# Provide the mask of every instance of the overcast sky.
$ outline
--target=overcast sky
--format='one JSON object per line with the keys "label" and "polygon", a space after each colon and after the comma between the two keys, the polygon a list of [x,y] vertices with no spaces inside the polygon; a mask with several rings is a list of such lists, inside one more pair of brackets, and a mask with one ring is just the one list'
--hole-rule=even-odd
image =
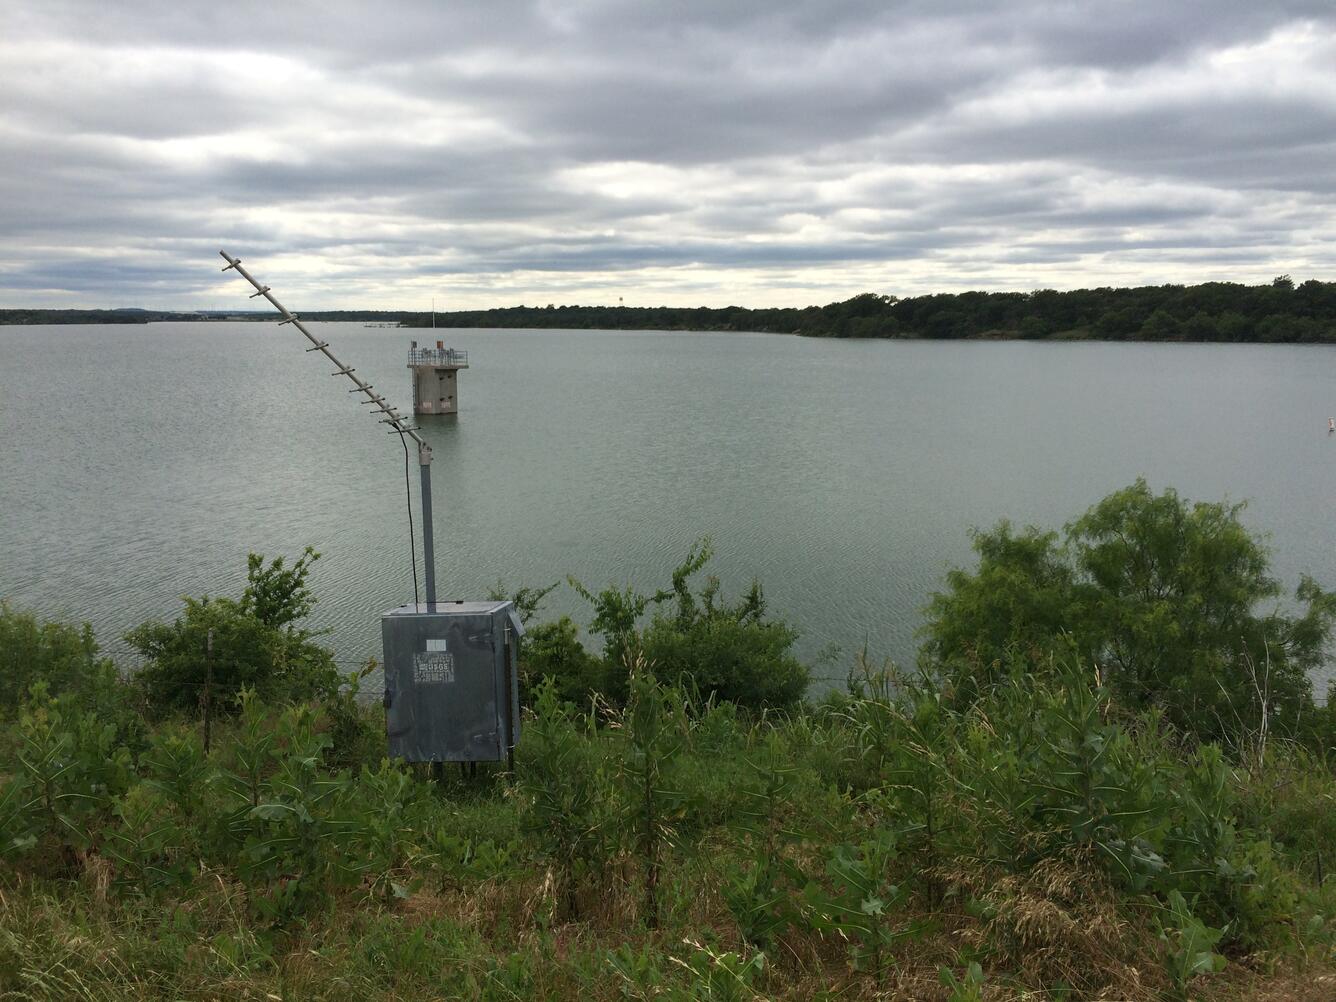
{"label": "overcast sky", "polygon": [[548,302],[759,306],[825,303],[865,291],[901,295],[972,288],[1029,289],[1215,280],[1336,279],[1336,1],[1194,0],[903,2],[744,0],[356,3],[13,0],[0,28],[0,306],[240,307],[246,291],[216,256],[220,247],[238,255],[293,308],[454,308]]}

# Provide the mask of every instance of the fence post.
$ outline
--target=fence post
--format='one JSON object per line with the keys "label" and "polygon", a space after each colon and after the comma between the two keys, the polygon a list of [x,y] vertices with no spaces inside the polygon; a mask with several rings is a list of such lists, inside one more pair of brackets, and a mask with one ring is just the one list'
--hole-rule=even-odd
{"label": "fence post", "polygon": [[210,751],[211,735],[211,702],[213,629],[211,628],[207,631],[206,648],[206,674],[203,698],[203,747],[206,757]]}

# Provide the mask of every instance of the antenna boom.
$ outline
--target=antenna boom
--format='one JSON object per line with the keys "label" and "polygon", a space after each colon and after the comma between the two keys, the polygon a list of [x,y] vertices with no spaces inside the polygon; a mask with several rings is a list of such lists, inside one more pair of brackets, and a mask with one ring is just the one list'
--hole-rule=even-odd
{"label": "antenna boom", "polygon": [[319,351],[336,366],[335,376],[346,375],[355,385],[355,389],[348,392],[362,392],[377,407],[369,413],[389,415],[379,419],[379,423],[392,425],[391,433],[409,437],[417,444],[421,478],[421,492],[426,595],[429,610],[434,611],[436,600],[430,477],[431,449],[427,442],[417,434],[417,429],[392,406],[388,406],[382,396],[374,392],[372,385],[357,376],[354,368],[346,365],[333,354],[327,341],[320,340],[308,330],[298,317],[281,304],[271,292],[271,287],[260,284],[242,265],[240,260],[221,249],[218,254],[229,263],[222,271],[235,270],[257,291],[248,298],[264,297],[282,316],[279,325],[292,324],[313,344],[306,351]]}

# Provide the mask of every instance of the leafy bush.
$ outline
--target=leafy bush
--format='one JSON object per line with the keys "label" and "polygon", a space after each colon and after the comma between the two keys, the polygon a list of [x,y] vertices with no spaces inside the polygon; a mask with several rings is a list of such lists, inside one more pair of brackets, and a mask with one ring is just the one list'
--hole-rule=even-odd
{"label": "leafy bush", "polygon": [[848,942],[853,969],[879,977],[892,961],[890,948],[897,940],[916,933],[912,925],[898,922],[896,913],[907,898],[906,888],[891,883],[892,865],[898,854],[894,833],[881,831],[860,843],[834,846],[828,853],[826,863],[827,887],[811,881],[803,891],[806,910],[816,930],[834,932]]}
{"label": "leafy bush", "polygon": [[116,725],[99,720],[97,716],[48,695],[43,683],[37,683],[19,715],[19,747],[16,755],[19,784],[13,787],[13,796],[23,798],[12,802],[10,824],[16,832],[26,826],[28,833],[10,837],[15,848],[30,848],[45,841],[46,847],[62,850],[65,854],[86,848],[93,840],[95,829],[108,813],[115,798],[126,791],[131,779],[129,750],[117,743]]}
{"label": "leafy bush", "polygon": [[202,813],[207,795],[217,776],[217,771],[206,757],[200,736],[196,730],[178,725],[166,725],[155,731],[138,763],[143,785],[165,796],[188,822]]}
{"label": "leafy bush", "polygon": [[950,991],[947,1002],[983,1002],[982,986],[985,980],[981,965],[973,961],[968,966],[963,977],[957,976],[953,970],[944,966],[939,969],[939,979],[942,985]]}
{"label": "leafy bush", "polygon": [[1223,930],[1209,927],[1195,917],[1181,893],[1174,891],[1169,895],[1169,902],[1162,928],[1161,938],[1166,947],[1165,966],[1170,978],[1175,999],[1187,1000],[1189,984],[1198,976],[1220,972],[1225,966],[1225,958],[1213,951],[1223,936]]}
{"label": "leafy bush", "polygon": [[1185,502],[1171,489],[1157,496],[1142,480],[1110,495],[1068,526],[1062,546],[1055,534],[1029,529],[1018,535],[1006,523],[974,537],[980,564],[975,572],[953,571],[947,577],[948,590],[933,597],[925,630],[924,665],[964,704],[998,681],[1018,656],[1038,672],[1058,659],[1076,658],[1098,666],[1119,703],[1133,710],[1160,707],[1174,727],[1203,739],[1229,742],[1239,749],[1275,731],[1296,734],[1314,710],[1309,672],[1323,663],[1336,613],[1336,596],[1304,577],[1295,595],[1303,610],[1294,616],[1259,607],[1278,598],[1280,586],[1269,576],[1266,550],[1240,521],[1241,505]]}
{"label": "leafy bush", "polygon": [[[976,1001],[987,993],[1083,998],[1210,997],[1216,986],[1199,975],[1238,957],[1219,989],[1232,998],[1275,979],[1259,971],[1305,957],[1304,988],[1316,984],[1336,937],[1336,893],[1322,868],[1333,847],[1336,780],[1323,753],[1281,738],[1222,747],[1181,738],[1161,704],[1131,705],[1115,671],[1099,671],[1080,655],[1082,640],[1022,631],[1004,636],[988,665],[964,658],[946,690],[860,658],[848,693],[783,713],[749,713],[685,670],[655,673],[641,647],[659,625],[679,647],[721,608],[714,583],[688,588],[709,552],[697,548],[659,596],[616,591],[595,617],[622,661],[584,655],[622,689],[625,706],[562,699],[577,672],[541,672],[515,770],[489,782],[427,783],[425,770],[383,760],[378,709],[358,704],[356,676],[339,692],[296,706],[243,689],[206,755],[198,724],[178,718],[126,727],[128,700],[109,714],[75,686],[56,696],[38,679],[0,751],[0,878],[8,921],[0,924],[0,995],[20,997],[393,997],[739,999],[905,994]],[[302,569],[252,560],[253,585],[227,614],[283,635],[306,610]],[[1054,567],[1018,607],[1043,613],[1046,589],[1077,591],[1089,583],[1075,562],[1068,580]],[[1005,598],[972,589],[970,614],[1003,622]],[[759,593],[730,608],[724,619],[761,621]],[[573,654],[579,642],[568,620],[547,649]],[[1040,568],[1055,544],[1038,542],[1014,562]]]}
{"label": "leafy bush", "polygon": [[[735,606],[708,606],[692,614],[690,618],[655,616],[643,635],[643,653],[656,675],[671,684],[688,685],[705,695],[746,708],[793,708],[802,698],[810,681],[808,670],[789,652],[798,635],[787,623],[765,619],[764,604],[759,587],[755,587]],[[717,590],[717,581],[711,581],[705,595]]]}
{"label": "leafy bush", "polygon": [[[651,671],[660,681],[697,693],[701,698],[727,701],[746,708],[792,708],[800,702],[811,679],[808,671],[790,652],[799,634],[788,624],[768,617],[761,587],[755,581],[743,597],[733,604],[719,600],[719,579],[710,577],[697,595],[691,591],[689,580],[707,564],[713,552],[708,539],[694,545],[684,562],[672,572],[672,588],[647,595],[628,588],[609,587],[595,595],[577,581],[570,582],[595,609],[590,631],[603,637],[603,695],[618,705],[626,701],[630,665],[641,655]],[[673,613],[656,612],[643,630],[638,626],[646,612],[671,600],[677,605]]]}
{"label": "leafy bush", "polygon": [[32,614],[12,609],[7,602],[0,600],[0,679],[5,679],[0,691],[0,717],[12,714],[25,699],[34,684],[42,683],[51,696],[71,695],[84,709],[91,709],[122,698],[114,690],[120,681],[110,660],[100,658],[91,626],[86,623],[79,627],[52,621],[41,622]]}
{"label": "leafy bush", "polygon": [[1336,775],[1322,759],[1300,747],[1276,745],[1266,759],[1232,777],[1237,799],[1235,805],[1242,828],[1270,832],[1278,847],[1295,868],[1313,880],[1330,879],[1336,867]]}
{"label": "leafy bush", "polygon": [[520,698],[523,705],[532,705],[536,690],[543,680],[551,680],[561,701],[587,706],[592,696],[609,691],[615,684],[610,677],[606,662],[588,652],[578,639],[578,628],[568,616],[562,616],[559,620],[530,627],[521,644],[520,657]]}
{"label": "leafy bush", "polygon": [[327,691],[320,705],[327,724],[330,743],[324,758],[331,767],[359,769],[363,766],[378,764],[386,753],[385,711],[381,701],[370,702],[361,698],[361,681],[375,673],[379,667],[375,659],[370,659],[360,670],[342,677],[340,686],[333,692]]}
{"label": "leafy bush", "polygon": [[185,886],[193,879],[195,858],[190,852],[190,831],[179,822],[179,816],[166,796],[144,783],[134,787],[118,801],[115,809],[120,823],[108,830],[102,850],[116,864],[119,878],[137,893],[148,893]]}
{"label": "leafy bush", "polygon": [[757,949],[767,949],[777,935],[795,921],[797,913],[793,902],[797,892],[806,882],[799,867],[785,856],[784,849],[800,837],[783,825],[795,788],[795,768],[782,765],[778,747],[772,741],[758,761],[749,762],[754,774],[753,782],[743,789],[744,806],[740,812],[738,828],[744,835],[748,859],[731,873],[723,889],[724,899],[744,939]]}
{"label": "leafy bush", "polygon": [[337,692],[341,678],[329,652],[313,643],[311,633],[291,625],[309,611],[314,601],[305,585],[310,563],[319,556],[309,548],[295,566],[285,569],[282,556],[266,565],[256,553],[249,556],[248,584],[241,599],[186,597],[183,616],[170,624],[147,622],[134,630],[125,638],[146,660],[136,676],[151,707],[159,711],[196,711],[203,698],[206,682],[211,679],[211,698],[215,713],[228,709],[243,689],[254,689],[266,702],[331,697]]}
{"label": "leafy bush", "polygon": [[477,839],[454,834],[443,826],[418,834],[414,860],[436,872],[440,891],[444,893],[451,888],[490,880],[503,876],[519,851],[516,842],[510,842],[500,845],[490,839]]}
{"label": "leafy bush", "polygon": [[676,608],[672,615],[656,614],[640,640],[645,659],[657,676],[670,684],[687,686],[704,696],[752,708],[792,708],[802,699],[810,680],[809,672],[790,652],[799,634],[788,623],[768,618],[762,587],[754,581],[744,596],[732,604],[719,599],[720,581],[711,575],[697,595],[692,592],[689,581],[709,561],[713,551],[708,539],[698,544],[672,575],[672,595]]}
{"label": "leafy bush", "polygon": [[355,880],[375,859],[365,852],[360,811],[351,808],[354,785],[346,773],[330,773],[322,768],[323,754],[329,743],[312,708],[294,705],[273,719],[261,708],[250,691],[242,699],[243,731],[236,750],[240,771],[224,773],[224,788],[229,796],[229,834],[237,849],[236,862],[238,873],[253,891],[252,901],[260,915],[278,925],[289,921],[325,897],[333,887]]}

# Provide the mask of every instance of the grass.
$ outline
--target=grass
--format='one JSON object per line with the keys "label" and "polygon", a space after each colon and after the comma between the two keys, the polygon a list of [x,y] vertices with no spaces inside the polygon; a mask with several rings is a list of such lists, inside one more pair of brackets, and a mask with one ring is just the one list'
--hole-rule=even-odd
{"label": "grass", "polygon": [[[540,693],[513,777],[489,766],[474,780],[371,760],[383,720],[372,709],[335,744],[320,708],[250,706],[216,730],[208,757],[191,721],[142,723],[143,747],[118,747],[120,768],[108,770],[106,735],[117,723],[38,694],[0,754],[9,813],[0,813],[0,999],[881,999],[994,1000],[1321,998],[1333,986],[1336,892],[1317,883],[1314,862],[1330,849],[1331,770],[1280,745],[1251,769],[1184,749],[1143,720],[1125,717],[1074,676],[1039,692],[1000,694],[970,711],[949,710],[920,690],[893,700],[843,698],[790,715],[750,718],[727,707],[695,707],[678,692],[648,683],[638,709],[585,711]],[[28,753],[42,741],[57,749],[55,777]],[[258,763],[258,786],[238,785],[240,762]],[[172,784],[188,776],[190,796]]]}

